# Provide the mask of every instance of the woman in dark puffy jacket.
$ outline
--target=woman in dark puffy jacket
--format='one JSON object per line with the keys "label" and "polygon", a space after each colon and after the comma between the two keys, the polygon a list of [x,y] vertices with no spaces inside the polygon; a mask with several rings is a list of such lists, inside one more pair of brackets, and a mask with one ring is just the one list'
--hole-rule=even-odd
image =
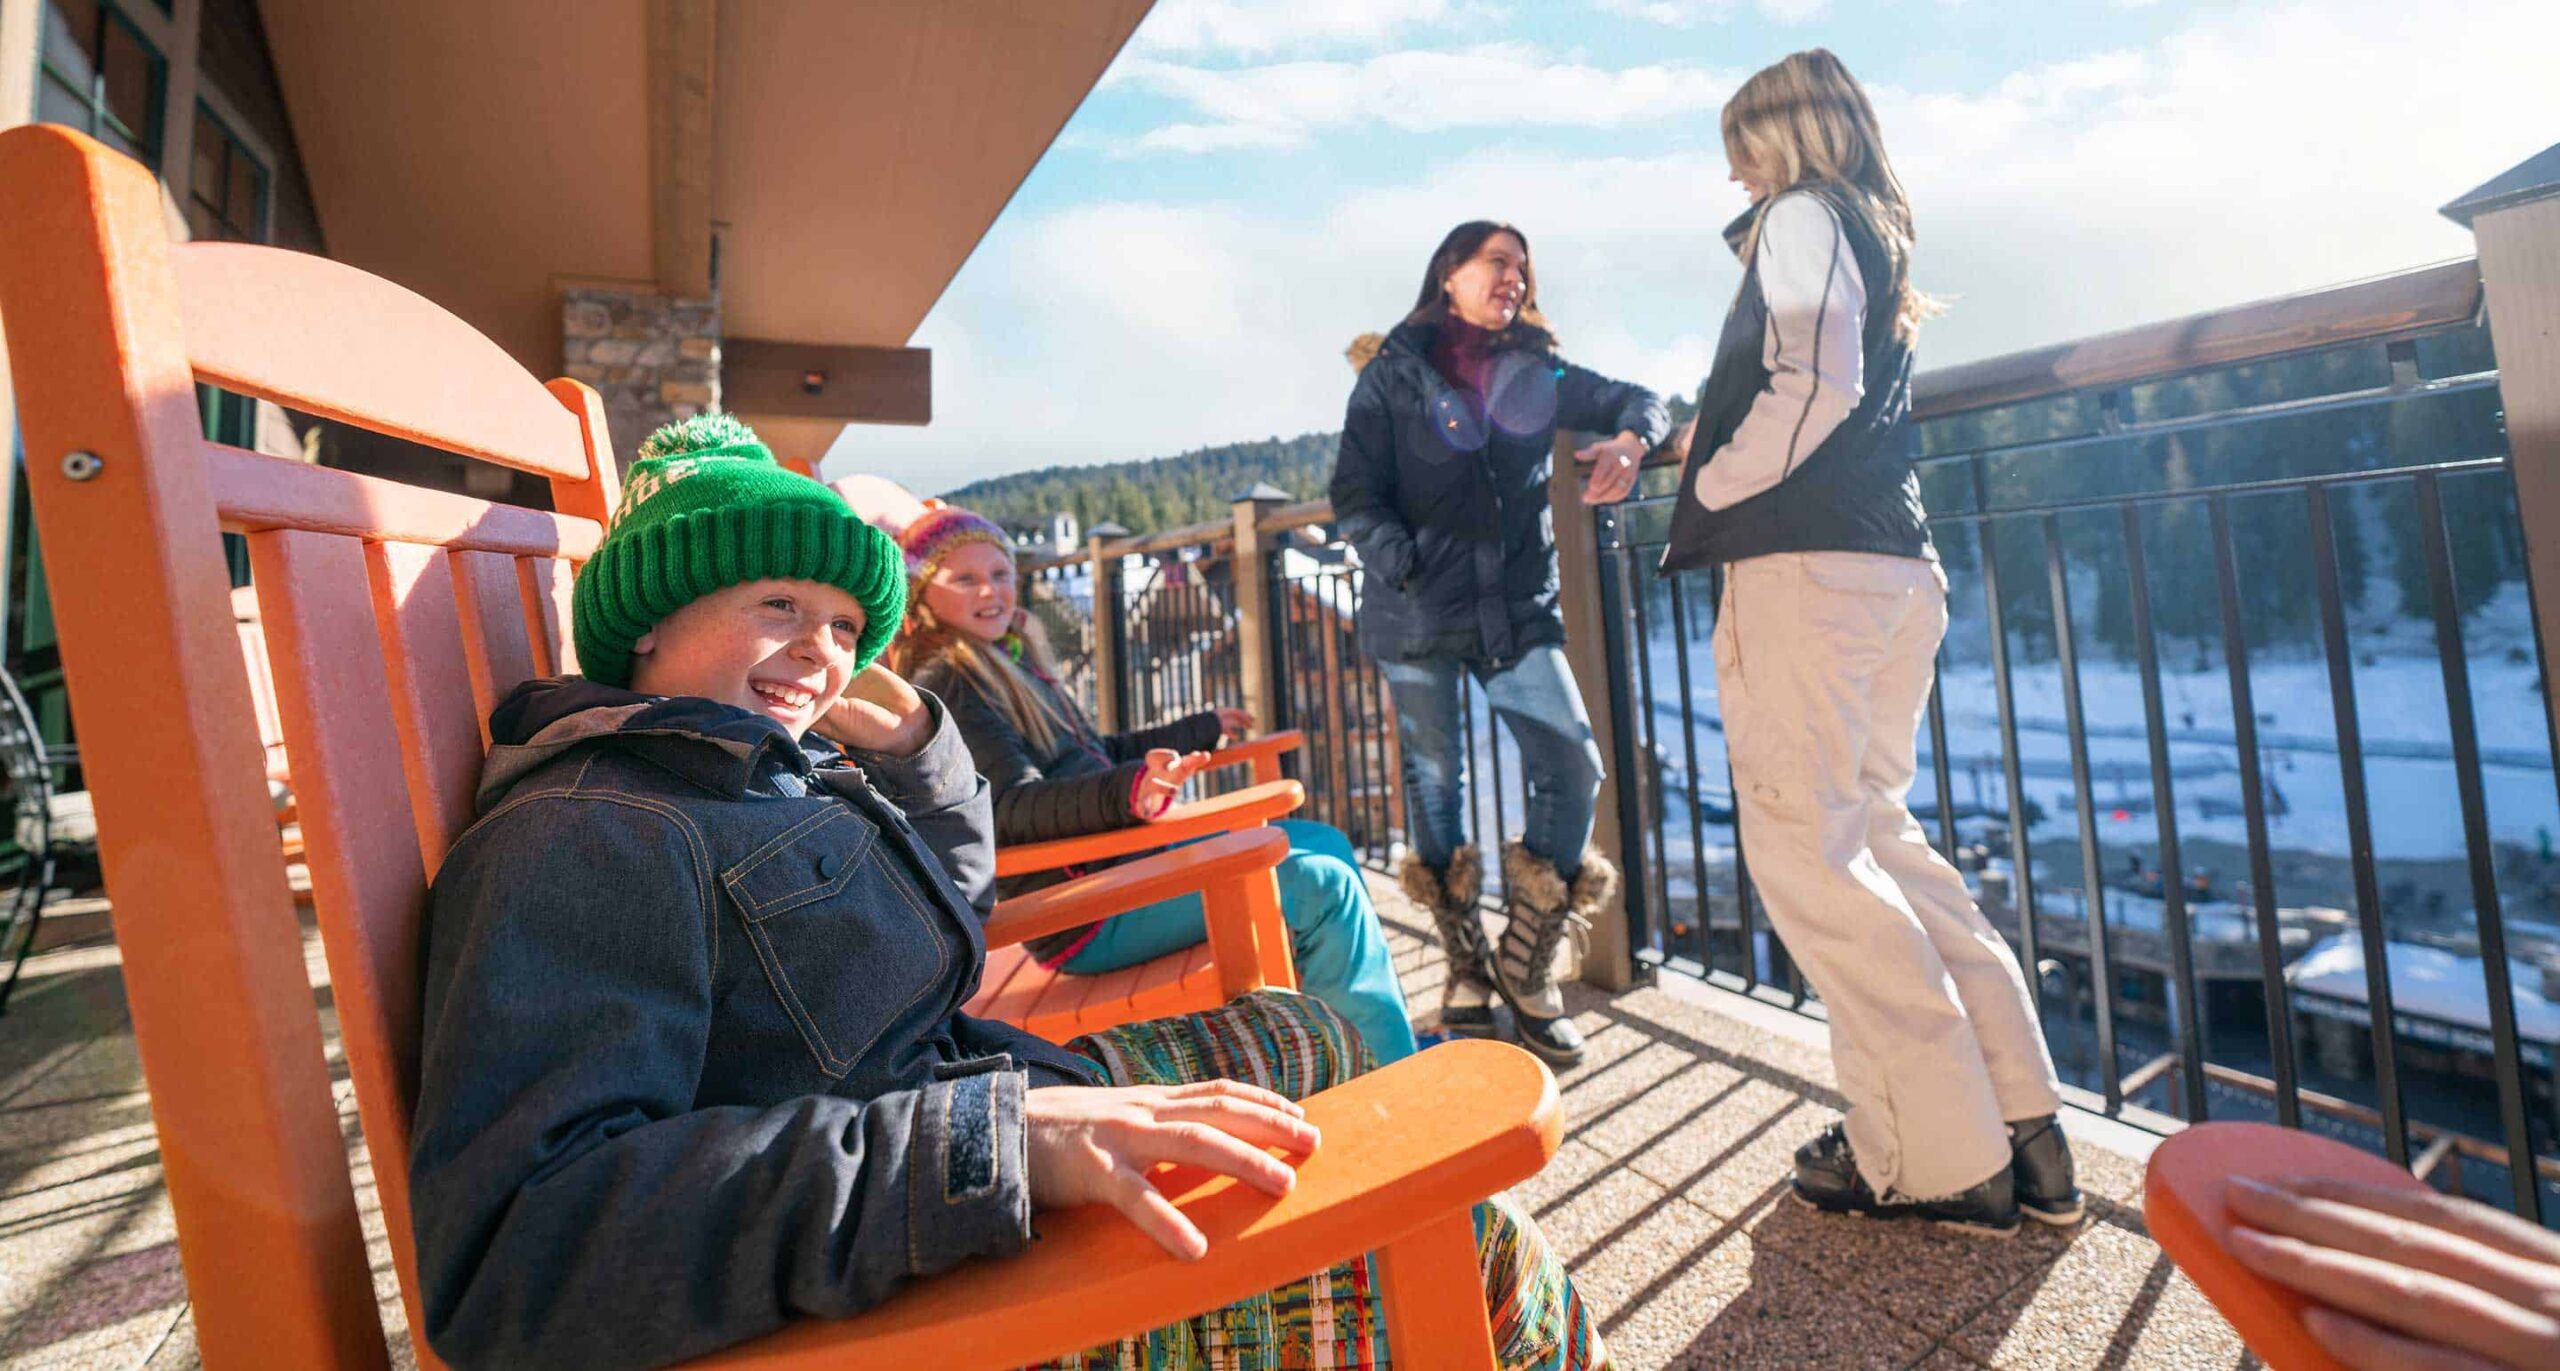
{"label": "woman in dark puffy jacket", "polygon": [[[1603,764],[1566,657],[1547,490],[1557,430],[1610,435],[1574,454],[1592,469],[1583,501],[1613,503],[1632,490],[1643,454],[1666,435],[1667,412],[1652,391],[1563,362],[1541,312],[1526,237],[1510,225],[1477,220],[1452,229],[1432,256],[1412,310],[1363,369],[1350,400],[1330,494],[1336,515],[1364,565],[1359,641],[1381,666],[1399,715],[1410,848],[1401,874],[1408,894],[1432,912],[1452,962],[1441,1011],[1445,1030],[1479,1037],[1497,1032],[1491,999],[1497,987],[1515,1011],[1522,1043],[1559,1066],[1579,1062],[1584,1047],[1554,984],[1565,934],[1612,899],[1618,872],[1588,847]],[[1503,849],[1509,918],[1497,952],[1475,913],[1483,866],[1464,830],[1459,674],[1472,673],[1518,743],[1528,795],[1523,837]]]}
{"label": "woman in dark puffy jacket", "polygon": [[[1212,749],[1252,728],[1251,716],[1236,707],[1205,710],[1149,728],[1101,734],[1062,689],[1035,622],[1017,608],[1013,548],[1000,528],[969,510],[945,505],[929,508],[899,533],[911,577],[909,624],[896,649],[897,668],[943,699],[993,793],[998,843],[1031,843],[1113,830],[1160,819]],[[1393,963],[1349,841],[1338,829],[1311,821],[1283,820],[1293,850],[1275,872],[1302,990],[1332,1006],[1362,1036],[1381,1065],[1409,1055],[1417,1048]],[[1042,964],[1082,975],[1106,974],[1198,945],[1207,939],[1200,897],[1187,895],[1028,944]],[[1052,873],[1000,882],[1001,896],[1060,878]]]}

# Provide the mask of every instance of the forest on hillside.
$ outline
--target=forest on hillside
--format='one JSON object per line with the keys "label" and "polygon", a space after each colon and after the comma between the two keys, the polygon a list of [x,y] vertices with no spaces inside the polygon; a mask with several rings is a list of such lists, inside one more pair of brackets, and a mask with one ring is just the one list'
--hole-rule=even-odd
{"label": "forest on hillside", "polygon": [[[1033,520],[1060,511],[1073,513],[1085,529],[1107,520],[1141,534],[1227,517],[1234,497],[1264,481],[1300,500],[1324,497],[1332,475],[1339,432],[1313,432],[1290,438],[1273,437],[1203,448],[1173,456],[1085,466],[1058,466],[982,480],[944,493],[945,498],[1000,520]],[[1670,403],[1674,425],[1686,420],[1690,404],[1676,397]]]}

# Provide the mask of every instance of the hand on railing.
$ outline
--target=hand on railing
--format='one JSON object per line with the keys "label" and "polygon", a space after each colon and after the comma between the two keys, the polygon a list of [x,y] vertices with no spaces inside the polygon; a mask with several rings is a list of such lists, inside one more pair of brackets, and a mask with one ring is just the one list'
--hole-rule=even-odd
{"label": "hand on railing", "polygon": [[1133,808],[1142,821],[1153,822],[1169,815],[1181,788],[1192,776],[1207,766],[1211,755],[1205,752],[1179,753],[1167,747],[1149,750],[1134,789]]}
{"label": "hand on railing", "polygon": [[1645,449],[1642,440],[1633,433],[1622,432],[1614,437],[1577,450],[1574,455],[1577,462],[1592,469],[1581,493],[1582,502],[1588,506],[1615,504],[1633,491],[1641,472]]}

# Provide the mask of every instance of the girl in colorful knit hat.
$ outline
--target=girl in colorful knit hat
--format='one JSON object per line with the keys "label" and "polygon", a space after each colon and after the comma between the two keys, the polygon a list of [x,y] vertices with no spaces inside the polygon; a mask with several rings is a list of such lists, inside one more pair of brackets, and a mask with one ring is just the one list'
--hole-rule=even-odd
{"label": "girl in colorful knit hat", "polygon": [[[1246,735],[1254,721],[1243,709],[1222,706],[1122,734],[1099,732],[1064,689],[1036,622],[1019,606],[1013,547],[1000,526],[964,508],[936,503],[899,533],[910,578],[908,627],[897,648],[899,668],[946,701],[978,767],[993,789],[998,843],[1025,844],[1119,829],[1160,819],[1215,747]],[[1348,838],[1330,825],[1282,819],[1293,849],[1276,872],[1301,988],[1340,1011],[1383,1064],[1410,1054],[1417,1046],[1393,962]],[[1028,948],[1043,964],[1082,976],[1110,973],[1202,944],[1207,938],[1201,897],[1187,894],[1107,921],[1033,941]],[[1065,878],[1056,872],[1007,878],[998,889],[1007,896]]]}
{"label": "girl in colorful knit hat", "polygon": [[[1166,1160],[1202,1166],[1278,1195],[1318,1139],[1294,1102],[1367,1066],[1359,1040],[1313,997],[1261,991],[1204,1014],[1123,1027],[1063,1046],[958,1011],[980,979],[993,847],[987,796],[945,706],[873,663],[904,614],[906,579],[898,548],[818,483],[781,469],[744,424],[715,415],[660,430],[632,466],[621,510],[574,585],[573,642],[586,676],[526,682],[495,708],[474,823],[445,854],[429,899],[411,1176],[416,1253],[429,1343],[452,1366],[652,1366],[698,1356],[804,1317],[848,1317],[913,1280],[1025,1248],[1038,1210],[1108,1203],[1178,1255],[1203,1253],[1203,1234],[1138,1178]],[[1127,1366],[1188,1366],[1197,1347],[1337,1345],[1336,1362],[1384,1358],[1372,1275],[1353,1264],[1136,1338]],[[1602,1356],[1572,1287],[1527,1220],[1490,1205],[1479,1214],[1498,1333],[1517,1365],[1589,1364]],[[1254,1082],[1212,1079],[1221,1060],[1265,1062]]]}

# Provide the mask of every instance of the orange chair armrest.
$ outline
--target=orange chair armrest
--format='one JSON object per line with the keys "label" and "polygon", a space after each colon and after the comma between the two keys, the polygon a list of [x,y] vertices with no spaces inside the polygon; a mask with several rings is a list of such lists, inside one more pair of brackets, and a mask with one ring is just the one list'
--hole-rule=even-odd
{"label": "orange chair armrest", "polygon": [[2267,1124],[2223,1122],[2194,1125],[2160,1143],[2147,1166],[2143,1213],[2152,1235],[2176,1266],[2187,1275],[2265,1365],[2319,1371],[2340,1366],[2310,1335],[2301,1320],[2310,1300],[2245,1268],[2228,1248],[2233,1219],[2223,1196],[2233,1177],[2269,1180],[2300,1176],[2324,1176],[2389,1187],[2422,1188],[2426,1184],[2387,1160],[2330,1139]]}
{"label": "orange chair armrest", "polygon": [[[694,1364],[796,1371],[863,1365],[929,1365],[967,1371],[1046,1360],[1189,1317],[1397,1240],[1538,1173],[1559,1143],[1561,1110],[1553,1079],[1536,1059],[1507,1044],[1473,1039],[1440,1046],[1305,1100],[1307,1116],[1322,1131],[1322,1146],[1301,1165],[1292,1193],[1276,1200],[1231,1181],[1175,1170],[1155,1179],[1210,1240],[1209,1254],[1195,1263],[1166,1254],[1112,1209],[1091,1207],[1041,1215],[1041,1242],[1013,1258],[973,1263],[912,1287],[852,1321],[802,1323]],[[1475,1279],[1472,1263],[1456,1279]]]}
{"label": "orange chair armrest", "polygon": [[1252,766],[1253,780],[1257,783],[1279,780],[1279,757],[1304,748],[1305,736],[1301,730],[1285,730],[1249,739],[1211,753],[1209,769],[1218,769],[1239,765]]}
{"label": "orange chair armrest", "polygon": [[1289,854],[1286,833],[1267,826],[1220,836],[1081,877],[998,903],[983,927],[988,947],[1007,946],[1102,920],[1179,895],[1200,892],[1225,881],[1271,869]]}
{"label": "orange chair armrest", "polygon": [[998,847],[995,863],[996,876],[1008,877],[1109,860],[1206,836],[1262,825],[1295,811],[1304,801],[1304,791],[1297,781],[1282,780],[1249,786],[1225,794],[1176,805],[1162,820],[1099,833],[1038,843]]}

